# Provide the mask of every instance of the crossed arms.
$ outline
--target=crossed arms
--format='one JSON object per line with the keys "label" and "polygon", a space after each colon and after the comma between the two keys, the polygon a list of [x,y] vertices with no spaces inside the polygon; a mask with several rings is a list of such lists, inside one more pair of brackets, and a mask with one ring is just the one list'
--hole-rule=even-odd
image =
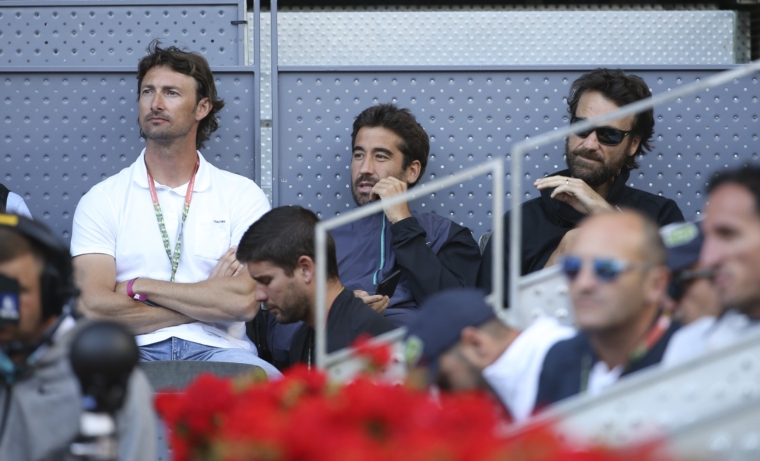
{"label": "crossed arms", "polygon": [[233,247],[219,261],[207,280],[194,283],[176,283],[139,277],[133,284],[133,291],[147,296],[149,300],[159,306],[153,307],[132,299],[126,294],[127,281],[116,283],[116,263],[114,257],[104,254],[83,254],[73,259],[77,282],[81,290],[78,309],[90,318],[116,321],[127,326],[136,334],[148,333],[162,328],[200,321],[207,322],[239,322],[251,320],[259,310],[254,298],[256,283],[235,258]]}

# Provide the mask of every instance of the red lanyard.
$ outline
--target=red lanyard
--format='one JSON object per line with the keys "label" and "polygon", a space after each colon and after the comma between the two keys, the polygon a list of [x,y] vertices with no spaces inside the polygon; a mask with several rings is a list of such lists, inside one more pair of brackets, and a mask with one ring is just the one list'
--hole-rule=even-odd
{"label": "red lanyard", "polygon": [[166,230],[165,223],[155,187],[155,181],[146,166],[149,187],[159,227],[166,252],[172,267],[172,269],[170,281],[174,282],[179,262],[181,251],[184,226],[189,210],[192,198],[194,186],[194,182],[199,168],[199,159],[197,159],[194,171],[186,191],[185,202],[181,224],[173,255],[170,247],[168,234]]}
{"label": "red lanyard", "polygon": [[654,345],[659,341],[671,325],[671,319],[669,315],[661,314],[654,325],[650,329],[645,337],[633,351],[629,357],[628,364],[632,364],[640,359],[649,352]]}
{"label": "red lanyard", "polygon": [[[624,372],[641,359],[654,347],[667,331],[671,324],[671,319],[669,315],[662,313],[649,330],[643,339],[629,355],[629,358],[624,368]],[[586,354],[582,357],[581,370],[581,377],[580,392],[586,392],[593,360],[591,355]]]}

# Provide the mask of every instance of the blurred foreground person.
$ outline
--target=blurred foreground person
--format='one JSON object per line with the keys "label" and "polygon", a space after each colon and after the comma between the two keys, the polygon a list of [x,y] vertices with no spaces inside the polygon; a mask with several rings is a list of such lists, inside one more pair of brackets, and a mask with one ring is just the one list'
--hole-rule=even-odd
{"label": "blurred foreground person", "polygon": [[[237,259],[244,262],[250,275],[257,283],[255,294],[256,301],[262,303],[267,315],[273,315],[278,323],[287,324],[302,321],[303,325],[296,331],[289,349],[289,365],[302,362],[310,366],[314,363],[315,353],[314,347],[316,296],[316,275],[314,229],[319,220],[314,213],[298,206],[285,206],[271,210],[249,228],[242,237],[237,252]],[[376,336],[395,329],[394,325],[369,307],[341,284],[338,273],[335,245],[332,237],[328,235],[327,266],[327,351],[332,352],[348,347],[359,335],[366,334]]]}
{"label": "blurred foreground person", "polygon": [[490,389],[500,399],[515,421],[525,420],[530,414],[535,400],[539,372],[546,353],[553,344],[574,335],[574,329],[559,325],[555,319],[544,317],[536,319],[528,328],[522,331],[509,327],[496,318],[492,308],[486,304],[483,292],[472,288],[446,291],[433,295],[422,304],[419,316],[409,328],[407,348],[421,352],[421,364],[427,364],[429,377],[444,391],[461,391],[477,389]]}
{"label": "blurred foreground person", "polygon": [[659,231],[667,248],[667,264],[672,273],[671,280],[664,303],[664,308],[672,313],[672,317],[682,325],[686,325],[706,316],[714,316],[718,314],[720,309],[717,293],[711,281],[712,269],[702,267],[699,263],[700,252],[704,239],[698,224],[689,222],[672,224],[664,227]]}
{"label": "blurred foreground person", "polygon": [[615,383],[619,378],[660,362],[666,346],[677,326],[659,307],[668,285],[669,272],[665,264],[666,252],[655,222],[634,210],[595,215],[584,220],[578,228],[578,235],[562,263],[562,268],[567,277],[577,325],[580,331],[575,337],[558,343],[551,348],[543,364],[536,403],[537,410],[578,393],[596,394]]}
{"label": "blurred foreground person", "polygon": [[[69,350],[72,340],[87,321],[77,324],[67,311],[67,304],[74,295],[71,260],[67,247],[47,228],[26,218],[14,215],[0,214],[0,382],[0,406],[0,460],[38,460],[52,452],[62,450],[78,433],[83,404],[80,384],[69,363]],[[125,405],[117,415],[118,459],[139,461],[156,459],[155,417],[151,403],[152,391],[144,375],[138,371],[132,373]]]}
{"label": "blurred foreground person", "polygon": [[664,361],[667,365],[679,363],[731,344],[750,333],[760,332],[760,168],[753,166],[724,172],[715,177],[707,186],[708,200],[702,225],[704,240],[699,265],[713,272],[713,281],[722,312],[716,317],[706,317],[693,323],[678,333],[669,347]]}

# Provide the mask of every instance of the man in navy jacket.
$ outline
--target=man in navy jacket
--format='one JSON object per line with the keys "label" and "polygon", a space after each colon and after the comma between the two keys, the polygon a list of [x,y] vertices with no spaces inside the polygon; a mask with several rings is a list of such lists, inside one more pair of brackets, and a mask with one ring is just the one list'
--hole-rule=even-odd
{"label": "man in navy jacket", "polygon": [[[341,281],[368,305],[384,315],[396,325],[408,325],[415,316],[419,305],[427,296],[447,288],[474,286],[480,262],[480,252],[470,230],[436,214],[411,212],[407,203],[384,208],[384,213],[376,214],[331,231],[336,243]],[[353,123],[351,173],[352,191],[355,202],[360,206],[375,200],[383,200],[404,192],[418,183],[424,174],[430,148],[428,135],[408,109],[400,109],[392,104],[382,104],[365,109]],[[392,297],[375,294],[377,285],[396,270],[401,270],[401,278]]]}
{"label": "man in navy jacket", "polygon": [[556,343],[548,352],[544,360],[538,386],[536,408],[541,408],[570,396],[587,392],[593,395],[615,383],[621,377],[660,362],[670,338],[678,326],[659,308],[668,285],[670,273],[666,265],[666,251],[655,222],[637,211],[604,213],[587,218],[578,228],[578,234],[568,252],[562,259],[562,269],[568,278],[570,294],[579,331],[575,337]]}

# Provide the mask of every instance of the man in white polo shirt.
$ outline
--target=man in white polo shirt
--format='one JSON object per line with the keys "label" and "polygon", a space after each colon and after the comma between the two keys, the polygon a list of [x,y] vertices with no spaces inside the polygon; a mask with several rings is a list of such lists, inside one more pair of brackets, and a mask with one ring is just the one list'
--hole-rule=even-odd
{"label": "man in white polo shirt", "polygon": [[255,283],[235,258],[235,246],[249,226],[270,209],[269,202],[259,187],[247,178],[220,170],[207,162],[198,150],[218,127],[216,114],[225,104],[217,95],[211,70],[203,57],[171,47],[163,49],[154,41],[138,66],[139,124],[147,145],[134,164],[93,187],[79,202],[74,218],[71,249],[78,283],[82,291],[79,308],[90,317],[120,321],[136,333],[142,360],[199,360],[248,363],[261,366],[270,377],[281,375],[275,368],[258,357],[256,349],[245,334],[245,321],[251,320],[259,309],[254,297]]}

